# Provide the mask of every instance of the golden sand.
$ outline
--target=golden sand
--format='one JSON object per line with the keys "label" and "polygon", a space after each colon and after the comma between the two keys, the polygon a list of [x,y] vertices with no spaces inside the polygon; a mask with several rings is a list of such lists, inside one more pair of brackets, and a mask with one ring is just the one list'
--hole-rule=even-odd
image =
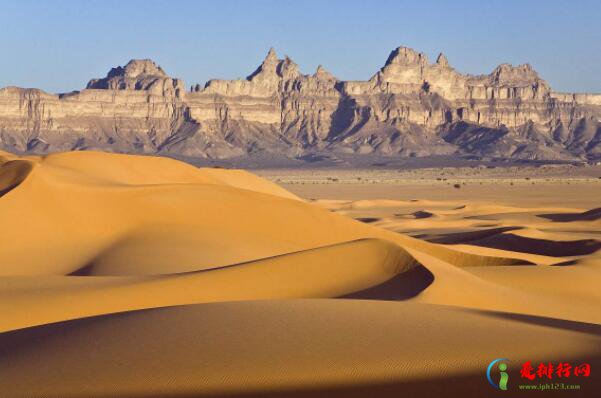
{"label": "golden sand", "polygon": [[[397,184],[379,184],[380,198],[360,193],[345,198],[332,194],[337,185],[279,185],[242,170],[200,169],[172,159],[85,152],[22,157],[0,152],[0,363],[1,396],[70,397],[109,396],[203,396],[246,393],[285,396],[398,396],[402,394],[484,396],[494,391],[482,374],[490,360],[501,357],[519,361],[578,361],[601,365],[600,223],[594,196],[562,202],[560,191],[556,203],[523,201],[500,190],[496,199],[491,187],[479,197],[475,187],[445,197]],[[600,387],[598,377],[582,385],[590,394]],[[354,185],[346,193],[363,189]]]}

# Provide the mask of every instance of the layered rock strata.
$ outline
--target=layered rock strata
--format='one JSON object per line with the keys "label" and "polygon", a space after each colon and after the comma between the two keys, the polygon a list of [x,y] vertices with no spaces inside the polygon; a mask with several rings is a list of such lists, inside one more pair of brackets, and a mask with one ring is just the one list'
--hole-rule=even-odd
{"label": "layered rock strata", "polygon": [[313,74],[305,75],[289,57],[279,58],[272,48],[260,66],[244,80],[211,80],[203,86],[195,85],[187,92],[182,80],[171,77],[151,60],[132,60],[124,66],[111,69],[105,78],[91,80],[82,91],[55,95],[40,90],[11,87],[0,89],[0,148],[20,152],[46,152],[77,149],[89,149],[141,153],[159,153],[202,158],[228,158],[260,154],[302,158],[315,153],[373,154],[387,156],[469,155],[485,158],[503,158],[541,160],[601,160],[601,94],[555,93],[530,65],[500,65],[487,75],[475,76],[462,74],[452,68],[443,53],[431,64],[425,54],[400,46],[391,53],[381,70],[367,81],[341,81],[320,65]]}

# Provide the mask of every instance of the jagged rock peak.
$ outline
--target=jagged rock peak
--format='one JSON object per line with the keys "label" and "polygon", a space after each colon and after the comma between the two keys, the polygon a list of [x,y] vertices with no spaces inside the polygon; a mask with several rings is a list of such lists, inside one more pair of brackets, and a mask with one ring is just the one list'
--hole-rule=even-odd
{"label": "jagged rock peak", "polygon": [[152,76],[169,77],[162,68],[153,61],[149,59],[132,59],[123,67],[114,68],[109,72],[108,77],[119,76],[125,76],[133,78],[140,76]]}
{"label": "jagged rock peak", "polygon": [[500,85],[509,85],[514,86],[529,85],[541,81],[540,77],[530,64],[524,64],[516,66],[505,63],[496,67],[494,71],[489,76],[491,82]]}
{"label": "jagged rock peak", "polygon": [[264,76],[267,75],[271,75],[276,73],[276,69],[280,61],[278,58],[274,48],[272,46],[268,52],[265,58],[261,64],[252,74],[247,77],[247,80],[252,80],[256,77],[260,75]]}
{"label": "jagged rock peak", "polygon": [[252,74],[246,78],[251,81],[258,77],[261,80],[271,80],[280,78],[287,79],[291,79],[300,76],[298,65],[293,60],[287,56],[282,60],[278,58],[274,49],[271,47],[266,57],[262,63]]}
{"label": "jagged rock peak", "polygon": [[124,66],[119,66],[111,69],[105,78],[97,79],[91,79],[86,88],[109,89],[121,89],[130,88],[126,80],[138,79],[151,77],[164,78],[168,78],[168,76],[163,69],[150,59],[132,59]]}
{"label": "jagged rock peak", "polygon": [[334,75],[333,75],[328,71],[320,64],[317,68],[316,71],[313,76],[314,77],[320,80],[337,80]]}
{"label": "jagged rock peak", "polygon": [[280,61],[280,65],[283,67],[290,68],[297,67],[297,64],[287,55],[286,54],[284,59]]}
{"label": "jagged rock peak", "polygon": [[438,56],[436,62],[437,65],[443,68],[448,68],[449,66],[448,60],[446,56],[441,52]]}
{"label": "jagged rock peak", "polygon": [[280,61],[277,68],[277,72],[279,76],[285,79],[295,78],[300,75],[299,69],[297,64],[291,59],[286,55],[284,60]]}
{"label": "jagged rock peak", "polygon": [[267,55],[263,62],[264,63],[275,63],[279,62],[275,49],[272,47],[270,47],[270,48]]}
{"label": "jagged rock peak", "polygon": [[387,60],[385,66],[393,64],[408,65],[428,65],[428,58],[424,53],[418,52],[410,48],[401,46],[392,51]]}
{"label": "jagged rock peak", "polygon": [[183,82],[178,79],[172,78],[158,65],[153,61],[149,59],[132,59],[124,66],[119,66],[110,70],[105,78],[90,80],[85,88],[90,89],[132,90],[142,90],[151,91],[156,94],[167,95],[174,95],[179,96],[183,89]]}

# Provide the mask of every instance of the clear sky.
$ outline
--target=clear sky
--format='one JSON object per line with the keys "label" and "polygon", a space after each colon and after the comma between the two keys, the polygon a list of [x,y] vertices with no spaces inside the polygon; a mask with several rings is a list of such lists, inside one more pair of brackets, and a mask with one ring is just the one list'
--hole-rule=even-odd
{"label": "clear sky", "polygon": [[289,55],[305,73],[313,73],[319,63],[342,80],[367,80],[382,66],[391,50],[403,44],[424,52],[434,61],[439,51],[446,53],[451,65],[461,72],[474,74],[489,73],[498,63],[507,62],[515,64],[529,62],[557,91],[601,92],[601,0],[524,0],[354,1],[350,0],[292,1],[241,1],[75,0],[0,0],[0,87],[11,85],[41,88],[50,92],[65,92],[83,88],[89,79],[104,76],[111,67],[124,64],[131,58],[151,58],[161,65],[170,75],[184,79],[187,86],[214,78],[236,78],[250,75],[272,45],[280,56]]}

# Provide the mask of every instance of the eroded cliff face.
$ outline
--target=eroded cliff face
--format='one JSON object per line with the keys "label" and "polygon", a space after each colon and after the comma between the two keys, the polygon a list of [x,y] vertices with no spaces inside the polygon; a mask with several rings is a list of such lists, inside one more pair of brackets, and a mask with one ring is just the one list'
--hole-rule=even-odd
{"label": "eroded cliff face", "polygon": [[547,160],[601,160],[601,95],[555,93],[530,65],[500,65],[488,75],[476,76],[464,75],[452,68],[442,53],[433,64],[425,55],[404,46],[393,51],[380,71],[367,81],[340,81],[320,65],[314,74],[304,75],[290,58],[280,59],[272,48],[259,68],[244,80],[211,80],[203,87],[197,85],[185,92],[183,81],[171,77],[151,60],[133,60],[123,67],[113,68],[105,78],[91,80],[83,91],[53,96],[40,90],[9,87],[0,90],[0,148],[20,152],[45,152],[78,149],[98,149],[123,152],[162,153],[193,157],[222,158],[271,154],[302,159],[316,153],[377,154],[387,156],[414,156],[468,154],[485,158],[509,158]]}

